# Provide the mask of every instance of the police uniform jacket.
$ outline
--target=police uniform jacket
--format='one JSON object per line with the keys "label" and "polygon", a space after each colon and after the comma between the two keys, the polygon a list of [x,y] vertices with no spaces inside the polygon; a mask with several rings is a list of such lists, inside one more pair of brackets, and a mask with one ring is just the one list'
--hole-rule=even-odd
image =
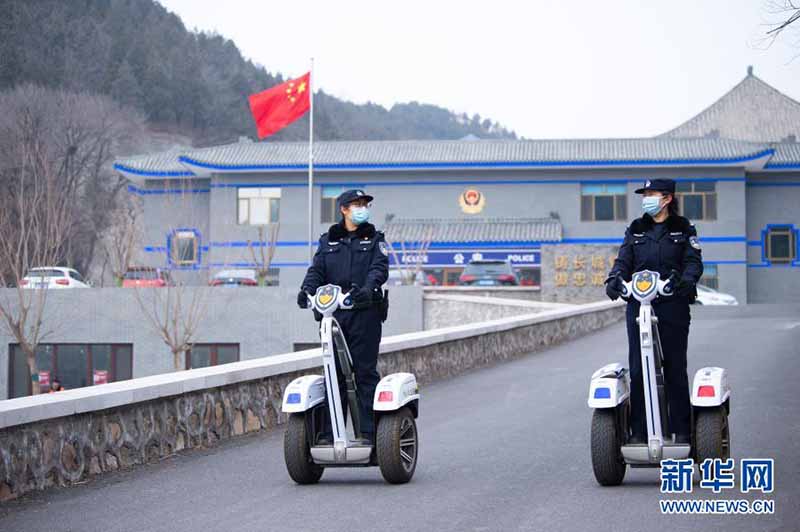
{"label": "police uniform jacket", "polygon": [[384,234],[369,223],[360,224],[354,234],[350,234],[342,221],[330,227],[329,231],[320,236],[318,248],[302,284],[304,290],[313,293],[320,286],[326,284],[336,284],[346,291],[356,284],[360,288],[366,287],[373,295],[374,300],[380,299],[380,288],[388,280],[389,252]]}
{"label": "police uniform jacket", "polygon": [[[666,279],[674,269],[680,273],[680,280],[695,285],[699,280],[703,272],[702,256],[695,227],[687,218],[671,214],[666,220],[663,230],[657,230],[655,222],[650,215],[646,214],[632,222],[626,231],[624,240],[609,276],[610,278],[619,275],[629,282],[633,273],[645,269],[659,272],[662,279]],[[696,292],[688,297],[692,301],[696,296]]]}

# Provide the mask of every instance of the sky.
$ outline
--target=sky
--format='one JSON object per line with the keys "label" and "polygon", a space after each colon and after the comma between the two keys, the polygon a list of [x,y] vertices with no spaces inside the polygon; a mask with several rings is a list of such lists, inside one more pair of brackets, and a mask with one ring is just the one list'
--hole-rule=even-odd
{"label": "sky", "polygon": [[764,0],[672,0],[668,2],[644,2],[640,0],[574,1],[525,0],[459,1],[439,0],[391,2],[352,0],[283,0],[160,0],[161,4],[181,18],[188,29],[215,32],[234,41],[244,56],[268,69],[294,78],[307,71],[313,56],[315,88],[356,103],[373,102],[389,107],[398,102],[420,101],[495,120],[524,138],[584,138],[652,136],[670,129],[697,114],[744,78],[749,64],[757,76],[789,96],[800,100],[800,46],[795,34],[766,47],[762,40],[768,22],[775,20]]}

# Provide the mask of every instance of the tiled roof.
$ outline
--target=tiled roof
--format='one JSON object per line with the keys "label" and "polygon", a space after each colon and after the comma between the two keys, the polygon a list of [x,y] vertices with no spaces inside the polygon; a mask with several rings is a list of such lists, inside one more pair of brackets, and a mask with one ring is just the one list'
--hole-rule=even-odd
{"label": "tiled roof", "polygon": [[800,168],[800,143],[782,143],[774,145],[775,153],[766,166],[769,169],[792,168]]}
{"label": "tiled roof", "polygon": [[662,135],[661,138],[716,137],[755,142],[780,142],[791,135],[800,140],[800,103],[783,94],[757,77],[749,69],[747,77],[707,108],[686,122]]}
{"label": "tiled roof", "polygon": [[513,218],[489,218],[471,217],[458,219],[395,219],[383,225],[383,230],[389,242],[454,242],[454,243],[487,241],[502,242],[556,242],[562,240],[562,227],[560,222],[552,218],[537,219]]}
{"label": "tiled roof", "polygon": [[[323,170],[356,169],[499,167],[620,166],[649,166],[695,164],[737,164],[769,155],[768,146],[725,139],[632,138],[627,139],[505,140],[459,141],[373,141],[319,142],[314,145],[315,168]],[[308,165],[308,143],[240,142],[221,146],[180,152],[178,157],[172,152],[118,160],[115,167],[130,174],[147,176],[176,170],[180,167],[193,170],[197,173],[235,171],[304,170]]]}
{"label": "tiled roof", "polygon": [[189,152],[192,148],[175,147],[166,151],[120,159],[115,162],[114,167],[118,170],[150,177],[177,177],[190,176],[195,175],[187,167],[180,163],[179,158],[181,154]]}

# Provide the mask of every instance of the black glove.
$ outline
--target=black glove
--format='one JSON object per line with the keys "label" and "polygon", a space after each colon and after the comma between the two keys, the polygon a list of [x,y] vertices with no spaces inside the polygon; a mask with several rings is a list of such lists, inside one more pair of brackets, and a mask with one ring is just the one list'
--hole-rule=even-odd
{"label": "black glove", "polygon": [[308,300],[308,296],[305,290],[301,289],[297,295],[297,303],[299,308],[303,309],[307,309],[309,301]]}
{"label": "black glove", "polygon": [[622,296],[623,287],[622,280],[620,276],[614,276],[608,278],[605,282],[606,292],[607,296],[613,301],[617,299]]}
{"label": "black glove", "polygon": [[366,308],[370,306],[372,302],[372,293],[370,289],[366,287],[358,288],[357,285],[353,285],[353,288],[351,292],[354,308]]}

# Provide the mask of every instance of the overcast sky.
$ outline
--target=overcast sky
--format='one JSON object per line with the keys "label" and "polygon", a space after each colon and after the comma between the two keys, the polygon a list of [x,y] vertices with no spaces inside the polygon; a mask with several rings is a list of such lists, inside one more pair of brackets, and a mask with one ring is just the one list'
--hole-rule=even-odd
{"label": "overcast sky", "polygon": [[771,17],[764,9],[764,0],[673,0],[665,3],[636,0],[583,1],[505,0],[478,1],[416,0],[393,2],[350,0],[263,1],[249,0],[159,0],[168,9],[179,15],[189,29],[213,31],[233,40],[245,56],[272,71],[295,77],[307,71],[310,56],[315,58],[315,83],[329,93],[358,103],[372,101],[388,107],[397,102],[420,101],[490,118],[528,138],[624,137],[655,135],[678,125],[706,107],[743,78],[752,64],[756,75],[793,98],[800,100],[800,58],[791,61],[800,51],[786,39],[765,50],[755,46]]}

